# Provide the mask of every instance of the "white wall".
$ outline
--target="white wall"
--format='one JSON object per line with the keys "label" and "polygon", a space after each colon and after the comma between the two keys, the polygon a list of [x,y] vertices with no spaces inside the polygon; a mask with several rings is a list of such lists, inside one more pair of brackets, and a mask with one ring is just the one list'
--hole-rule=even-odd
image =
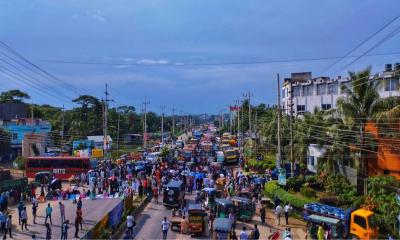
{"label": "white wall", "polygon": [[324,155],[328,147],[329,146],[323,146],[321,147],[317,144],[310,144],[308,148],[307,159],[307,167],[308,171],[315,173],[317,172],[318,161],[318,157],[319,158]]}

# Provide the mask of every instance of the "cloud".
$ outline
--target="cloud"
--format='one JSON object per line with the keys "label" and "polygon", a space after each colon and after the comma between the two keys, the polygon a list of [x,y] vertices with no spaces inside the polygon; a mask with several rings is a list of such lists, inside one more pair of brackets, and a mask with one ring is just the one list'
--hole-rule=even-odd
{"label": "cloud", "polygon": [[96,12],[91,14],[91,17],[96,20],[100,22],[106,22],[107,20],[106,16],[101,12],[100,11],[96,11]]}
{"label": "cloud", "polygon": [[150,59],[143,59],[136,61],[137,64],[150,65],[164,65],[169,63],[169,61],[167,60],[162,59],[158,60]]}

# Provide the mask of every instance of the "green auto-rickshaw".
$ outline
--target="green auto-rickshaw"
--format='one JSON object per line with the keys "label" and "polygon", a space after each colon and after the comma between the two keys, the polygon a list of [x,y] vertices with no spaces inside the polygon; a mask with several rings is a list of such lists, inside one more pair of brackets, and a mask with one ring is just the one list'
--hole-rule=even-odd
{"label": "green auto-rickshaw", "polygon": [[251,200],[245,197],[241,197],[235,196],[230,198],[234,206],[235,211],[237,218],[238,219],[246,222],[251,220],[253,216],[255,213],[255,207]]}
{"label": "green auto-rickshaw", "polygon": [[228,218],[229,214],[232,210],[233,213],[234,209],[234,205],[232,201],[228,199],[223,198],[219,198],[215,200],[215,207],[214,207],[217,219],[218,218]]}

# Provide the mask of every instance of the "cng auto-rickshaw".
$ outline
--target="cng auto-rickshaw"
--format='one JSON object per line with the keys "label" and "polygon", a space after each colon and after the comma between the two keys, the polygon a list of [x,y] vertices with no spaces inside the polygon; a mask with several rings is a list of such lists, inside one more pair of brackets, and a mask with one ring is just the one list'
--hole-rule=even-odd
{"label": "cng auto-rickshaw", "polygon": [[234,211],[234,207],[235,207],[232,201],[228,199],[223,198],[219,198],[215,200],[215,207],[214,207],[217,219],[218,218],[228,218],[229,213],[232,211]]}
{"label": "cng auto-rickshaw", "polygon": [[200,234],[204,233],[205,227],[204,220],[206,215],[207,215],[205,211],[201,206],[200,204],[189,204],[188,209],[189,232],[192,234]]}
{"label": "cng auto-rickshaw", "polygon": [[212,239],[218,240],[222,240],[231,239],[231,234],[232,222],[227,218],[216,218],[214,222],[213,236]]}
{"label": "cng auto-rickshaw", "polygon": [[183,182],[181,181],[171,181],[165,186],[164,190],[163,201],[164,206],[171,207],[179,207],[183,203],[185,194]]}
{"label": "cng auto-rickshaw", "polygon": [[247,198],[235,196],[230,198],[234,206],[236,215],[239,220],[246,221],[250,221],[255,213],[255,207],[252,201]]}
{"label": "cng auto-rickshaw", "polygon": [[201,193],[202,197],[203,200],[204,198],[204,205],[206,208],[213,209],[215,205],[215,199],[217,198],[221,198],[223,197],[223,193],[222,192],[217,190],[214,188],[204,188]]}

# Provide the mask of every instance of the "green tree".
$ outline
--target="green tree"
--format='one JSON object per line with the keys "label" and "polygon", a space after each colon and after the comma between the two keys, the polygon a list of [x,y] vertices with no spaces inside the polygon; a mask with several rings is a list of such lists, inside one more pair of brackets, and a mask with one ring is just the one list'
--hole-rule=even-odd
{"label": "green tree", "polygon": [[349,76],[352,86],[350,87],[343,85],[341,90],[345,93],[346,97],[339,98],[337,101],[338,113],[342,118],[344,123],[349,126],[350,129],[355,129],[354,134],[359,141],[355,145],[360,157],[358,162],[359,174],[362,177],[368,177],[368,161],[367,154],[369,151],[366,141],[365,125],[369,122],[376,122],[383,112],[387,112],[394,108],[399,103],[398,99],[392,98],[380,98],[377,90],[381,81],[372,79],[370,73],[372,69],[368,68],[359,72],[349,72]]}
{"label": "green tree", "polygon": [[28,94],[17,89],[14,89],[4,92],[3,91],[0,95],[0,102],[5,103],[20,103],[24,101],[22,100],[29,99],[30,99],[30,96]]}

